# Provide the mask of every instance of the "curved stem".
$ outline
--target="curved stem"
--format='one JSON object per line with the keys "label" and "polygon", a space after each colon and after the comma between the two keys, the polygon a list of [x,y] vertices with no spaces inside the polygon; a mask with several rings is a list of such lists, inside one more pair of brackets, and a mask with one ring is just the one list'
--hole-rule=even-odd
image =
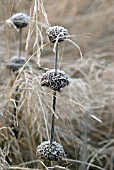
{"label": "curved stem", "polygon": [[18,54],[18,58],[20,61],[21,51],[22,39],[22,28],[19,28],[19,47],[18,51],[19,49]]}

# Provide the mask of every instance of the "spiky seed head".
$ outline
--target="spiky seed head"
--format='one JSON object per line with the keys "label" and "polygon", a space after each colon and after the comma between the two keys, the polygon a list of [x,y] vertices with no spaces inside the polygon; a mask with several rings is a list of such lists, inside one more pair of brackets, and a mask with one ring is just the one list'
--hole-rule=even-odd
{"label": "spiky seed head", "polygon": [[8,68],[13,72],[17,71],[25,64],[26,60],[26,58],[22,56],[21,55],[19,60],[18,56],[13,56],[7,64],[7,68]]}
{"label": "spiky seed head", "polygon": [[16,27],[17,28],[21,28],[25,27],[29,24],[29,20],[30,18],[27,14],[23,13],[17,13],[15,14],[10,18],[6,21],[7,23],[11,24],[11,25]]}
{"label": "spiky seed head", "polygon": [[60,90],[69,84],[69,78],[67,74],[65,74],[65,72],[61,70],[58,69],[57,71],[57,75],[55,75],[55,71],[56,70],[52,69],[43,74],[42,78],[41,79],[41,86],[45,86],[50,88],[55,91],[62,91]]}
{"label": "spiky seed head", "polygon": [[52,161],[56,161],[60,160],[65,157],[65,153],[63,147],[58,143],[55,141],[51,143],[53,144],[50,144],[50,141],[46,141],[42,143],[37,147],[37,155],[41,157],[42,159]]}
{"label": "spiky seed head", "polygon": [[51,26],[53,27],[49,27],[46,32],[47,35],[49,39],[52,43],[55,43],[58,38],[58,42],[64,41],[64,38],[65,40],[67,35],[68,37],[68,33],[67,29],[63,28],[65,27],[59,26]]}

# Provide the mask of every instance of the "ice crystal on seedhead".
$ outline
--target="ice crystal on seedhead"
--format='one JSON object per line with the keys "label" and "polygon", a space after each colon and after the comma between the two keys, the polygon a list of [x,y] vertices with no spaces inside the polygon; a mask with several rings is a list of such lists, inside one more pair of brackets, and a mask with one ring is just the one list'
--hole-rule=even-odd
{"label": "ice crystal on seedhead", "polygon": [[27,14],[23,13],[18,13],[14,14],[11,18],[9,18],[6,22],[13,26],[17,28],[22,28],[27,26],[29,22],[29,16]]}
{"label": "ice crystal on seedhead", "polygon": [[46,141],[42,143],[37,147],[37,155],[41,157],[42,159],[46,160],[46,159],[50,161],[56,161],[60,160],[65,157],[65,155],[63,147],[58,143],[54,141],[54,143],[53,141],[51,145],[50,142],[51,141]]}
{"label": "ice crystal on seedhead", "polygon": [[55,43],[57,39],[58,42],[64,41],[64,38],[65,40],[68,35],[68,33],[67,29],[63,28],[65,27],[59,26],[52,26],[54,27],[49,27],[46,32],[46,33],[48,36],[49,40],[53,43]]}
{"label": "ice crystal on seedhead", "polygon": [[55,91],[61,91],[62,87],[63,88],[69,84],[69,78],[67,74],[65,74],[65,72],[61,70],[58,69],[57,72],[57,74],[55,74],[55,71],[56,70],[52,69],[43,74],[42,78],[41,79],[41,86],[45,86],[50,88]]}

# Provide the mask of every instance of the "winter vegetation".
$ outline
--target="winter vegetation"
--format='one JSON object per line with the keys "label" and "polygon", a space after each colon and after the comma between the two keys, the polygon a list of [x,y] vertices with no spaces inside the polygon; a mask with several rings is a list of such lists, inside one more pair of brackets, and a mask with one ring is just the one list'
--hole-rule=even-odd
{"label": "winter vegetation", "polygon": [[60,0],[56,1],[50,0],[0,0],[0,63],[1,67],[0,72],[0,170],[92,170],[114,170],[114,46],[114,0],[71,0]]}

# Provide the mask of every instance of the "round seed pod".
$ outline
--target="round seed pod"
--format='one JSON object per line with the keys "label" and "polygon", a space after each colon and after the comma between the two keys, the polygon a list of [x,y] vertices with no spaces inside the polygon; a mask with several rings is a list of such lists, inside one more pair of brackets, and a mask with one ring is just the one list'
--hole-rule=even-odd
{"label": "round seed pod", "polygon": [[43,74],[43,75],[41,79],[41,86],[45,86],[50,88],[55,91],[61,91],[61,89],[65,87],[65,86],[69,84],[69,78],[67,74],[65,74],[65,72],[58,69],[57,71],[57,75],[55,75],[55,71],[56,70],[52,69],[50,70]]}
{"label": "round seed pod", "polygon": [[24,13],[19,13],[15,14],[10,18],[6,21],[7,23],[11,24],[11,25],[16,27],[17,28],[22,28],[27,26],[29,22],[29,18],[30,19],[28,15]]}
{"label": "round seed pod", "polygon": [[46,141],[42,143],[37,147],[37,155],[41,157],[42,159],[52,161],[56,161],[60,160],[65,157],[65,153],[63,147],[58,143],[54,141],[51,145],[50,142],[51,141]]}
{"label": "round seed pod", "polygon": [[22,56],[21,56],[19,60],[18,56],[13,56],[7,64],[7,68],[11,70],[13,72],[17,71],[25,64],[26,60],[26,58]]}
{"label": "round seed pod", "polygon": [[68,37],[68,33],[67,29],[63,28],[65,27],[59,26],[52,26],[54,27],[49,27],[46,32],[47,35],[49,39],[52,43],[55,43],[57,38],[58,38],[58,42],[64,41],[64,38],[65,40],[67,35]]}

